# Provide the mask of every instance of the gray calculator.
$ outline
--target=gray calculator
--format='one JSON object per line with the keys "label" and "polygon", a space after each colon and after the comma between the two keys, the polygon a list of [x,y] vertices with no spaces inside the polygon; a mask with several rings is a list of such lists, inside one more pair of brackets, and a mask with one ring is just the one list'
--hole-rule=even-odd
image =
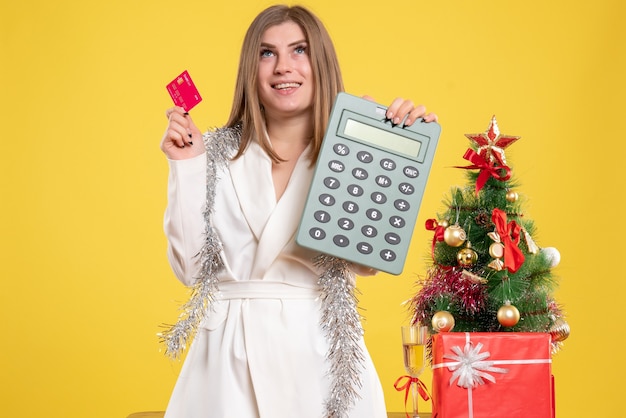
{"label": "gray calculator", "polygon": [[418,120],[411,126],[394,125],[384,116],[388,107],[345,93],[339,93],[333,107],[296,237],[296,241],[299,245],[398,276],[402,272],[441,130],[440,124]]}

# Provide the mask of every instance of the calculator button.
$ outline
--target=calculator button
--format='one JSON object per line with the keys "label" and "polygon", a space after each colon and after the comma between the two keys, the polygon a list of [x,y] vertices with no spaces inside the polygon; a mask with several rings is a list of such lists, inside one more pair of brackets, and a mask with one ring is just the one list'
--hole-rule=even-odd
{"label": "calculator button", "polygon": [[354,168],[352,171],[352,175],[357,179],[362,180],[366,179],[368,176],[368,172],[361,168]]}
{"label": "calculator button", "polygon": [[359,207],[356,203],[348,201],[347,201],[343,203],[342,206],[345,211],[349,213],[354,213],[358,212],[359,208]]}
{"label": "calculator button", "polygon": [[366,151],[360,151],[357,153],[357,157],[360,162],[365,163],[369,163],[373,161],[373,157],[372,154]]}
{"label": "calculator button", "polygon": [[318,222],[325,223],[329,222],[331,218],[329,213],[326,212],[321,210],[319,210],[314,213],[314,217]]}
{"label": "calculator button", "polygon": [[347,218],[342,218],[338,220],[338,226],[342,229],[346,230],[350,230],[354,228],[354,222],[351,220]]}
{"label": "calculator button", "polygon": [[398,216],[392,216],[389,220],[391,226],[398,228],[402,228],[404,227],[406,223],[404,219]]}
{"label": "calculator button", "polygon": [[390,262],[395,260],[396,259],[396,255],[393,251],[386,249],[387,250],[383,250],[380,252],[380,256],[383,260],[388,261]]}
{"label": "calculator button", "polygon": [[391,171],[395,169],[396,168],[396,164],[393,160],[386,158],[385,158],[381,160],[380,164],[382,168],[388,171]]}
{"label": "calculator button", "polygon": [[333,146],[333,150],[334,150],[336,154],[343,156],[348,155],[350,151],[348,146],[347,148],[347,146],[343,144],[338,143]]}
{"label": "calculator button", "polygon": [[319,202],[326,206],[330,206],[334,205],[335,201],[335,199],[332,195],[328,194],[321,194],[319,197]]}
{"label": "calculator button", "polygon": [[371,254],[373,250],[373,248],[370,244],[363,242],[359,242],[356,247],[359,252],[363,254]]}
{"label": "calculator button", "polygon": [[388,232],[390,233],[385,234],[385,241],[390,244],[392,245],[396,245],[400,243],[401,240],[399,235],[392,232]]}
{"label": "calculator button", "polygon": [[364,193],[363,188],[357,185],[352,185],[348,186],[348,193],[354,196],[360,196]]}
{"label": "calculator button", "polygon": [[330,189],[336,189],[341,186],[339,180],[333,177],[326,177],[323,182],[324,182],[324,185]]}
{"label": "calculator button", "polygon": [[417,168],[410,166],[406,166],[403,170],[403,172],[407,177],[412,178],[417,178],[419,175],[419,171]]}
{"label": "calculator button", "polygon": [[320,240],[324,239],[326,236],[326,234],[324,230],[320,228],[312,228],[309,230],[309,234],[313,239]]}
{"label": "calculator button", "polygon": [[382,187],[389,187],[391,184],[391,180],[389,177],[382,175],[380,175],[376,177],[376,184]]}
{"label": "calculator button", "polygon": [[376,236],[378,231],[377,230],[376,228],[370,225],[366,225],[361,228],[361,230],[362,234],[366,236],[371,238]]}
{"label": "calculator button", "polygon": [[382,193],[378,192],[375,192],[371,194],[371,198],[373,202],[380,204],[382,204],[386,203],[387,199],[386,195]]}
{"label": "calculator button", "polygon": [[335,172],[343,172],[345,168],[345,166],[342,162],[335,160],[331,160],[328,165],[330,169],[331,170]]}
{"label": "calculator button", "polygon": [[370,219],[376,221],[380,220],[382,217],[382,213],[379,211],[375,209],[368,209],[366,212],[366,216]]}
{"label": "calculator button", "polygon": [[400,192],[406,195],[409,195],[414,193],[415,189],[412,184],[406,183],[401,183],[398,188]]}
{"label": "calculator button", "polygon": [[406,200],[402,199],[398,199],[394,201],[394,206],[397,210],[402,211],[406,211],[410,209],[410,205]]}
{"label": "calculator button", "polygon": [[333,237],[333,241],[337,246],[341,247],[345,247],[349,245],[349,239],[345,236],[341,235],[337,235]]}

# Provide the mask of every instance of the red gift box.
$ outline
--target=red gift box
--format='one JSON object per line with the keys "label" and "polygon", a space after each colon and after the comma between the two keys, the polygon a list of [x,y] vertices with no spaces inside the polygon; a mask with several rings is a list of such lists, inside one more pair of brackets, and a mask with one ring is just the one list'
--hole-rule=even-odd
{"label": "red gift box", "polygon": [[475,333],[443,332],[433,336],[433,377],[432,388],[433,418],[555,418],[553,379],[551,369],[551,336],[546,333]]}

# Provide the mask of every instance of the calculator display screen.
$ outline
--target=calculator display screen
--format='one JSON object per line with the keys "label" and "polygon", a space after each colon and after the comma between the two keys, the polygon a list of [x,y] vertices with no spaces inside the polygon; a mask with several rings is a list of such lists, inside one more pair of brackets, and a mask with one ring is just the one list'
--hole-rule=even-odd
{"label": "calculator display screen", "polygon": [[396,152],[417,157],[421,147],[421,142],[380,129],[357,121],[353,119],[347,119],[345,125],[344,134]]}

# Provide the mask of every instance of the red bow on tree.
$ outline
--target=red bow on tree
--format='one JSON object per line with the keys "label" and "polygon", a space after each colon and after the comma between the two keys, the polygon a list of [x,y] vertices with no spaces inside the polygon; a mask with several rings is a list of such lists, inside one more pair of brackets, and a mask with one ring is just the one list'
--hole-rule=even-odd
{"label": "red bow on tree", "polygon": [[468,149],[462,157],[474,164],[473,165],[467,166],[456,166],[456,168],[471,169],[480,169],[480,172],[476,181],[476,194],[480,191],[489,178],[492,177],[500,181],[505,181],[510,179],[511,175],[511,171],[509,167],[505,165],[498,165],[494,162],[490,162],[477,153],[473,149]]}
{"label": "red bow on tree", "polygon": [[436,219],[428,219],[425,223],[425,228],[430,231],[434,231],[433,241],[432,242],[431,255],[434,260],[434,251],[436,243],[444,241],[444,235],[445,227],[439,224]]}
{"label": "red bow on tree", "polygon": [[518,246],[520,239],[521,226],[514,221],[507,222],[507,217],[505,212],[497,208],[494,208],[492,214],[492,220],[495,224],[496,230],[504,247],[504,266],[512,273],[516,272],[521,266],[526,258]]}

